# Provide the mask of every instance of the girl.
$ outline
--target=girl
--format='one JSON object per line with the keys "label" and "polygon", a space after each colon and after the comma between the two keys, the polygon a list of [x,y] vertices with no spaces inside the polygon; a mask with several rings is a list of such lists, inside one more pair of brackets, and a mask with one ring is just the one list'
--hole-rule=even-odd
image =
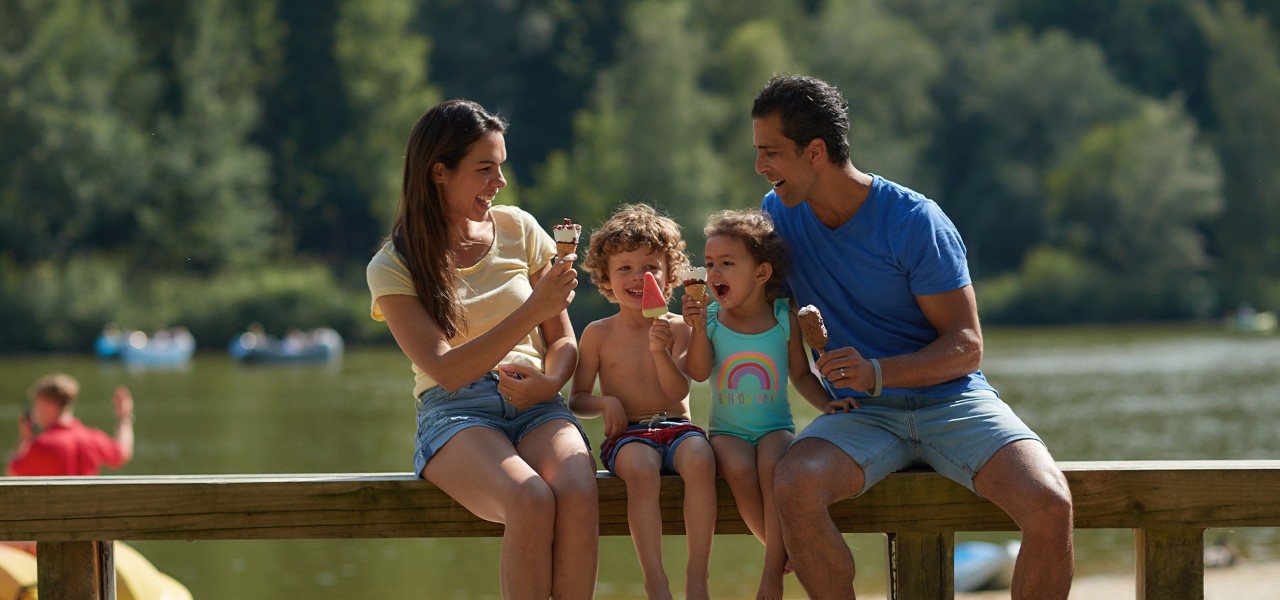
{"label": "girl", "polygon": [[787,395],[787,377],[806,400],[823,412],[834,412],[827,405],[830,398],[809,365],[793,309],[787,299],[778,298],[787,251],[768,217],[759,211],[721,211],[710,217],[705,228],[706,281],[716,300],[708,305],[686,294],[683,298],[683,316],[693,330],[687,361],[690,377],[701,382],[711,378],[712,399],[709,431],[719,473],[728,482],[742,517],[754,535],[765,544],[765,561],[757,599],[782,598],[786,553],[772,496],[773,469],[794,437],[795,430]]}

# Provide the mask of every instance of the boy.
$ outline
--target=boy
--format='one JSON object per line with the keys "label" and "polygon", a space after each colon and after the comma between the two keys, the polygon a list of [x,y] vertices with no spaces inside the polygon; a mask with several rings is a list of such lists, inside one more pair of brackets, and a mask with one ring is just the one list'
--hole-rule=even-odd
{"label": "boy", "polygon": [[[619,313],[587,325],[581,337],[579,362],[573,382],[570,408],[580,417],[604,416],[606,441],[601,445],[601,459],[606,468],[625,482],[628,496],[628,522],[645,581],[646,593],[651,600],[672,598],[661,558],[662,520],[659,507],[660,477],[664,474],[680,474],[685,486],[684,513],[687,540],[686,599],[708,599],[708,567],[716,516],[715,461],[704,431],[689,421],[689,380],[683,370],[691,332],[680,316],[669,312],[653,319],[642,314],[642,294],[645,273],[653,273],[668,297],[681,269],[687,262],[678,224],[644,205],[624,205],[591,237],[584,266],[602,295],[619,306]],[[602,395],[592,394],[598,375]]]}

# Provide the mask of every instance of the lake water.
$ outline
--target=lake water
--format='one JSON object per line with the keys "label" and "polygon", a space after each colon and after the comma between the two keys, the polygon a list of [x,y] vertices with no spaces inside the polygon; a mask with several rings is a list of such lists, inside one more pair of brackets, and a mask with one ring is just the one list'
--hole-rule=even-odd
{"label": "lake water", "polygon": [[[187,369],[132,371],[85,356],[3,357],[0,365],[0,445],[11,449],[26,388],[39,375],[62,370],[80,378],[83,394],[76,413],[89,425],[111,427],[110,392],[117,382],[130,386],[137,402],[137,457],[121,474],[203,474],[409,471],[413,423],[412,378],[406,359],[394,348],[350,349],[341,363],[327,366],[244,366],[215,350],[200,352]],[[1018,413],[1041,434],[1058,460],[1219,459],[1273,459],[1280,455],[1280,337],[1240,337],[1209,326],[1125,327],[987,330],[984,371]],[[197,599],[497,598],[497,539],[140,542],[135,545],[159,567],[187,585]],[[715,538],[712,591],[715,598],[753,598],[764,550],[752,537],[728,534]],[[643,584],[629,538],[608,536],[602,540],[599,598],[643,598]],[[1131,531],[1078,531],[1079,574],[1131,571],[1134,566]],[[883,537],[876,535],[849,535],[859,565],[858,592],[883,590]],[[1210,538],[1225,537],[1249,559],[1280,559],[1280,533],[1271,529],[1209,531]],[[683,538],[668,537],[663,548],[673,589],[682,589]],[[706,419],[706,388],[694,388],[695,418]],[[959,539],[1016,540],[1017,533],[960,534]],[[794,406],[801,427],[816,415],[805,403]],[[601,437],[602,423],[595,419],[584,423],[594,445]],[[804,597],[795,577],[788,577],[787,596]]]}

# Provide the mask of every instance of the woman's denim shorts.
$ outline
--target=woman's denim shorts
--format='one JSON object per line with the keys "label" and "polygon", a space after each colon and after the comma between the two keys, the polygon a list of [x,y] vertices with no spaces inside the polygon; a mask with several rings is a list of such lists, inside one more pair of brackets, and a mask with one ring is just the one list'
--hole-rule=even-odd
{"label": "woman's denim shorts", "polygon": [[423,392],[417,402],[417,425],[416,444],[413,459],[415,475],[420,476],[428,461],[457,433],[469,427],[486,427],[504,434],[516,447],[526,435],[547,422],[562,419],[574,424],[583,437],[584,442],[590,447],[585,432],[566,405],[562,396],[558,392],[554,398],[521,410],[503,399],[497,388],[498,380],[496,373],[490,372],[473,383],[450,394],[438,385]]}

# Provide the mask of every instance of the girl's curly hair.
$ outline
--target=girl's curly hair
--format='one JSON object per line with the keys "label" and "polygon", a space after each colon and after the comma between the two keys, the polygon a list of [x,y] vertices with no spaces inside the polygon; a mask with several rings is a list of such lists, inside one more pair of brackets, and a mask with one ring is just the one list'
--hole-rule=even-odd
{"label": "girl's curly hair", "polygon": [[706,240],[717,235],[728,236],[742,241],[755,261],[760,264],[769,263],[773,269],[771,277],[765,284],[765,296],[771,301],[779,297],[780,289],[785,278],[789,259],[789,254],[786,244],[778,234],[769,215],[759,210],[724,210],[712,214],[708,219],[703,231]]}
{"label": "girl's curly hair", "polygon": [[616,209],[609,219],[591,235],[583,267],[590,275],[591,281],[610,302],[617,303],[617,299],[609,286],[608,259],[610,255],[644,248],[661,253],[666,265],[666,281],[662,283],[664,287],[664,296],[669,297],[684,267],[688,265],[688,258],[685,252],[686,245],[681,236],[679,225],[669,217],[658,214],[654,208],[645,204],[624,204]]}

